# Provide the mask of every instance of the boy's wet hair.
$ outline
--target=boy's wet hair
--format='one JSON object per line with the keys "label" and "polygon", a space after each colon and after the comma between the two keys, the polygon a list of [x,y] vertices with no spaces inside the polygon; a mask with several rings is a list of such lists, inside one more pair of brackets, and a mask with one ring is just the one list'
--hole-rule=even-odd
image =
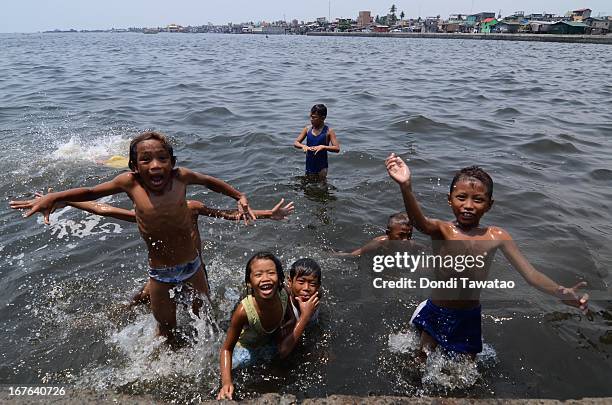
{"label": "boy's wet hair", "polygon": [[489,174],[484,171],[483,169],[478,166],[470,166],[462,169],[456,173],[451,183],[450,188],[450,193],[452,193],[455,185],[458,181],[463,180],[476,179],[480,181],[485,187],[487,191],[487,195],[489,199],[492,199],[493,189],[493,181]]}
{"label": "boy's wet hair", "polygon": [[413,226],[412,222],[411,222],[410,218],[406,212],[399,212],[394,214],[393,214],[389,217],[387,225],[387,228],[391,228],[394,225],[398,225]]}
{"label": "boy's wet hair", "polygon": [[167,151],[171,157],[172,165],[174,166],[176,162],[176,159],[173,152],[173,148],[166,136],[158,132],[154,131],[149,131],[141,133],[137,136],[130,142],[129,153],[129,161],[128,165],[131,170],[135,171],[137,164],[137,145],[141,142],[148,140],[158,140]]}
{"label": "boy's wet hair", "polygon": [[245,283],[247,286],[250,281],[251,269],[252,262],[256,260],[270,260],[274,262],[276,270],[278,281],[278,288],[281,289],[284,281],[284,273],[283,269],[282,264],[278,258],[273,254],[269,252],[263,251],[255,254],[249,259],[246,265],[245,278]]}
{"label": "boy's wet hair", "polygon": [[320,117],[325,118],[327,115],[327,107],[323,104],[315,104],[311,109],[311,114],[316,114]]}
{"label": "boy's wet hair", "polygon": [[317,262],[310,258],[301,258],[296,261],[291,265],[290,272],[290,279],[292,280],[296,278],[296,277],[313,275],[317,277],[319,284],[321,281],[321,269]]}

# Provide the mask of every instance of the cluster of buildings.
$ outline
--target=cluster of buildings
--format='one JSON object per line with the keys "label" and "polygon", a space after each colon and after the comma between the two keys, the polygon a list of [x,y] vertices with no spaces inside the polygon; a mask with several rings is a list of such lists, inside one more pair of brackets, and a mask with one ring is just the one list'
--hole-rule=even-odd
{"label": "cluster of buildings", "polygon": [[[117,29],[107,30],[111,32],[140,32],[148,34],[155,34],[161,32],[200,33],[267,34],[305,34],[311,32],[403,32],[436,33],[491,33],[582,34],[605,35],[611,31],[612,16],[595,18],[591,16],[592,10],[587,8],[574,10],[563,16],[545,13],[525,14],[522,10],[503,18],[493,12],[482,12],[474,14],[452,14],[446,20],[439,16],[422,18],[404,18],[404,12],[397,16],[395,6],[391,6],[389,15],[373,17],[371,11],[360,11],[356,19],[348,18],[340,18],[330,21],[324,16],[313,21],[306,22],[295,19],[290,22],[284,21],[217,25],[185,26],[170,24],[165,27]],[[76,32],[74,29],[62,32]]]}

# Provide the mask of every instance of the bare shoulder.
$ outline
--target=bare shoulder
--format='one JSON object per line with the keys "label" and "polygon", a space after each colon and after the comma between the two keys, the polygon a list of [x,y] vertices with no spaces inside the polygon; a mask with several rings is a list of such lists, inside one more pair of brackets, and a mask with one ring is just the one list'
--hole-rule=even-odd
{"label": "bare shoulder", "polygon": [[508,232],[502,228],[501,227],[493,226],[489,226],[487,229],[487,233],[489,237],[493,240],[497,240],[501,241],[512,240],[512,238]]}
{"label": "bare shoulder", "polygon": [[376,237],[371,241],[376,242],[384,242],[389,240],[389,239],[387,235],[381,235]]}
{"label": "bare shoulder", "polygon": [[179,167],[174,169],[173,168],[173,173],[176,179],[180,181],[186,181],[194,172],[191,170],[183,167]]}
{"label": "bare shoulder", "polygon": [[130,187],[137,183],[137,175],[133,172],[125,172],[116,176],[113,180],[113,182],[114,182],[121,186],[126,187]]}
{"label": "bare shoulder", "polygon": [[233,314],[232,313],[231,323],[235,325],[244,325],[244,324],[248,323],[248,317],[245,309],[241,302],[236,307]]}

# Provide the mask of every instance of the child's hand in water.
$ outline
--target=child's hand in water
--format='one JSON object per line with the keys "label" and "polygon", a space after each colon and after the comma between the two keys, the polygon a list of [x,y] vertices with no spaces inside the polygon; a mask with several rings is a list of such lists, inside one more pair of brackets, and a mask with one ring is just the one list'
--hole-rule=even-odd
{"label": "child's hand in water", "polygon": [[298,298],[298,304],[300,308],[300,313],[308,319],[310,319],[318,307],[319,301],[318,292],[315,292],[307,301],[303,301]]}
{"label": "child's hand in water", "polygon": [[217,400],[228,399],[228,400],[232,400],[233,392],[234,392],[234,388],[233,384],[229,384],[223,385],[217,397]]}
{"label": "child's hand in water", "polygon": [[567,305],[579,308],[586,315],[588,311],[588,303],[589,297],[587,293],[583,294],[581,298],[577,292],[578,289],[583,288],[587,286],[587,282],[581,282],[570,288],[560,286],[557,291],[557,296],[561,301]]}
{"label": "child's hand in water", "polygon": [[411,181],[411,173],[408,167],[402,159],[393,153],[392,152],[385,161],[385,163],[389,176],[394,180],[401,185],[403,184],[409,186]]}
{"label": "child's hand in water", "polygon": [[283,220],[294,212],[294,206],[293,201],[284,206],[281,205],[284,203],[284,198],[282,198],[279,203],[276,204],[272,209],[270,218],[274,220]]}

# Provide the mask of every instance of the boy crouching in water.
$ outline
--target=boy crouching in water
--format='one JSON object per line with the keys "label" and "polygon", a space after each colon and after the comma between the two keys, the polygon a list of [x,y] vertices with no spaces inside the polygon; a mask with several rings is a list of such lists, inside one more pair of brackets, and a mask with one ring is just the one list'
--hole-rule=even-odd
{"label": "boy crouching in water", "polygon": [[[483,268],[472,274],[461,273],[463,277],[469,276],[473,279],[486,280],[495,253],[499,248],[511,264],[523,277],[527,282],[539,290],[560,299],[565,304],[577,307],[586,313],[588,302],[588,295],[579,296],[576,291],[587,284],[583,281],[570,288],[563,287],[535,269],[522,254],[509,234],[503,228],[492,226],[480,226],[480,220],[492,206],[493,181],[485,171],[475,166],[462,169],[453,178],[448,196],[448,202],[456,219],[452,222],[429,218],[424,215],[412,190],[411,173],[407,165],[396,154],[391,154],[385,162],[389,174],[400,186],[406,210],[417,229],[431,237],[432,241],[458,241],[462,255],[485,256]],[[419,306],[410,321],[421,331],[421,349],[427,353],[439,345],[447,351],[458,353],[465,353],[473,357],[482,350],[480,291],[475,289],[471,291],[459,291],[459,295],[453,299],[442,289],[433,289],[431,298]],[[436,280],[449,280],[453,272],[446,269],[436,269]],[[443,243],[435,254],[442,255],[450,252],[451,243]]]}
{"label": "boy crouching in water", "polygon": [[[198,293],[208,294],[207,282],[194,235],[193,216],[186,201],[186,187],[190,184],[203,185],[216,192],[220,192],[237,200],[239,213],[247,213],[249,217],[254,219],[254,215],[248,204],[246,196],[221,180],[183,168],[175,168],[176,159],[172,147],[165,136],[156,132],[146,132],[139,135],[131,141],[129,153],[129,166],[132,172],[122,173],[110,181],[88,188],[77,188],[59,192],[50,193],[40,198],[26,214],[26,218],[37,212],[43,213],[45,223],[49,223],[48,218],[56,203],[67,201],[90,201],[109,195],[125,192],[133,202],[138,229],[148,248],[150,305],[154,316],[158,323],[158,334],[167,338],[168,343],[174,343],[173,329],[176,325],[176,305],[169,295],[169,291],[178,283],[189,282]],[[18,208],[20,202],[11,202],[11,207]]]}
{"label": "boy crouching in water", "polygon": [[413,231],[413,226],[408,215],[404,212],[399,212],[391,215],[388,219],[387,228],[384,235],[377,236],[363,246],[350,252],[339,252],[335,254],[338,256],[360,256],[383,248],[391,241],[401,241],[407,243],[408,247],[414,248],[416,245],[412,239]]}

